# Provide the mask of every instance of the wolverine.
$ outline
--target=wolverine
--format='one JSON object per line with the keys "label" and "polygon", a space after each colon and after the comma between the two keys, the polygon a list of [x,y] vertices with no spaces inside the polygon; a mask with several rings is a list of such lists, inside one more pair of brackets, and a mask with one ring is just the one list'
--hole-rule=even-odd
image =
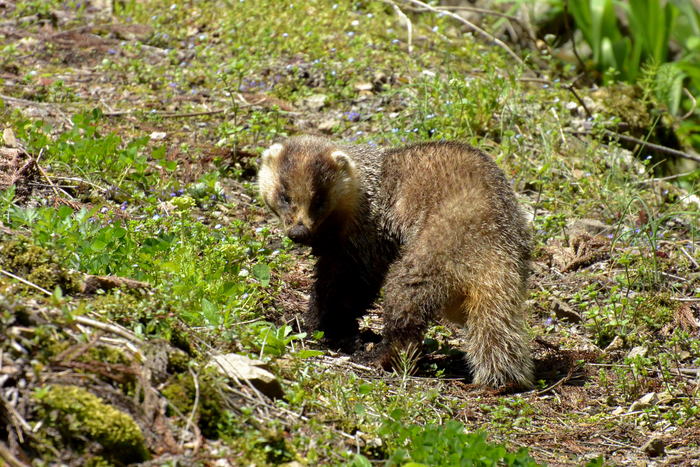
{"label": "wolverine", "polygon": [[426,142],[390,149],[358,145],[340,145],[319,136],[297,136],[271,146],[263,154],[257,182],[263,201],[280,220],[287,236],[296,243],[309,246],[316,259],[315,280],[305,321],[307,328],[322,330],[330,343],[342,349],[352,348],[359,334],[358,318],[365,314],[384,288],[382,342],[379,346],[381,366],[389,367],[398,351],[419,348],[427,327],[434,319],[445,318],[464,327],[467,337],[464,347],[475,385],[532,387],[533,369],[523,306],[530,260],[530,232],[513,191],[502,171],[487,154],[460,142]]}

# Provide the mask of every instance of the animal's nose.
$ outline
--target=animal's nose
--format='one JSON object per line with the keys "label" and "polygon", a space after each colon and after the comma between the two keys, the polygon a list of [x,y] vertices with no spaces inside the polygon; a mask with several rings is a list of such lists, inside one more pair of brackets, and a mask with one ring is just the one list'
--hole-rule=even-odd
{"label": "animal's nose", "polygon": [[300,223],[298,223],[291,228],[287,233],[287,236],[293,241],[297,243],[305,244],[310,240],[311,234],[310,230],[307,227]]}

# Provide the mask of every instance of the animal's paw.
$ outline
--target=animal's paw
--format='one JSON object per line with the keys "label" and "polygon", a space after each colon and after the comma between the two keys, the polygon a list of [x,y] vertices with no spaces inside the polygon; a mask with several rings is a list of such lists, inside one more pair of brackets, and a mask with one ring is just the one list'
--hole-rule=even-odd
{"label": "animal's paw", "polygon": [[358,335],[338,336],[327,336],[322,339],[322,343],[330,349],[344,353],[353,354],[360,347],[361,343]]}
{"label": "animal's paw", "polygon": [[[381,343],[368,343],[364,347],[353,354],[352,359],[358,363],[380,370],[390,370],[391,368],[389,354],[386,350],[387,347]],[[384,362],[388,362],[388,366],[386,366]]]}

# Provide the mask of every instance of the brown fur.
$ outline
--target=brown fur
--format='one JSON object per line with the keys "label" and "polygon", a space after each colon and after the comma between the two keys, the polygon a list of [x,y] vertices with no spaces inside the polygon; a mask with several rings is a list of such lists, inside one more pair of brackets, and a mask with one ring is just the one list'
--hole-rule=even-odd
{"label": "brown fur", "polygon": [[502,172],[490,158],[474,148],[455,142],[426,143],[386,150],[363,146],[339,146],[323,138],[297,137],[270,148],[264,154],[259,178],[260,192],[266,204],[279,216],[290,239],[312,246],[312,253],[318,257],[314,290],[307,319],[312,327],[325,331],[327,337],[342,346],[352,347],[358,330],[357,320],[376,298],[382,285],[385,290],[383,347],[385,364],[397,350],[420,343],[430,321],[441,316],[465,326],[468,336],[465,348],[477,384],[497,386],[512,383],[526,387],[532,384],[532,366],[522,305],[529,263],[529,232],[513,193]]}

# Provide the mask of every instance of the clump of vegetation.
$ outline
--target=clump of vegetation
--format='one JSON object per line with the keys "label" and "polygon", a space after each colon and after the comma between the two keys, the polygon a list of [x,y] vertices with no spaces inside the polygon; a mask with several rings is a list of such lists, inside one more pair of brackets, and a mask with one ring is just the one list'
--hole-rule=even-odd
{"label": "clump of vegetation", "polygon": [[[28,238],[22,237],[11,238],[0,234],[0,267],[8,272],[18,276],[52,293],[57,288],[66,293],[78,292],[80,288],[80,281],[78,275],[70,272],[51,254],[45,249],[32,243]],[[19,287],[28,292],[36,292],[36,290],[22,283]]]}
{"label": "clump of vegetation", "polygon": [[[61,439],[53,440],[54,445],[70,447],[87,453],[92,451],[91,443],[97,443],[102,447],[97,451],[97,455],[111,462],[126,464],[146,461],[149,456],[141,430],[132,417],[110,405],[88,391],[76,386],[50,385],[37,389],[34,396],[37,403],[38,417],[47,426],[46,437],[58,435]],[[81,444],[80,439],[86,440]]]}
{"label": "clump of vegetation", "polygon": [[[523,448],[514,453],[509,452],[504,446],[487,442],[484,433],[466,433],[463,425],[453,420],[448,421],[442,425],[429,424],[425,425],[405,424],[399,414],[384,421],[379,431],[387,440],[388,460],[387,465],[427,465],[439,467],[444,466],[480,466],[499,465],[538,466],[537,462],[528,455],[527,449]],[[355,467],[365,467],[372,464],[365,457],[357,456],[349,465]]]}

